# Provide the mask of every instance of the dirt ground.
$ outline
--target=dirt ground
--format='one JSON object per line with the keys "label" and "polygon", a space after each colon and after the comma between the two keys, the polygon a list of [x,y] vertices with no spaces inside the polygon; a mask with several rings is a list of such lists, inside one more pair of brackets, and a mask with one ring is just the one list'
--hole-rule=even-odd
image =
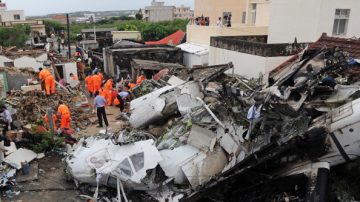
{"label": "dirt ground", "polygon": [[[21,183],[18,183],[20,194],[12,198],[7,198],[2,195],[0,201],[11,202],[80,202],[84,201],[79,198],[79,194],[73,182],[67,182],[64,172],[64,166],[63,157],[55,153],[47,153],[44,158],[31,162],[31,165],[38,163],[38,167],[40,171],[38,175],[38,180],[29,181]],[[122,121],[116,120],[116,117],[119,113],[119,109],[115,107],[107,107],[106,110],[107,116],[109,123],[109,131],[117,131],[121,129],[124,123]],[[75,137],[88,137],[97,134],[103,128],[95,128],[99,124],[96,123],[82,131],[76,133]],[[92,103],[93,101],[90,97],[89,102]],[[95,113],[93,117],[97,117]]]}

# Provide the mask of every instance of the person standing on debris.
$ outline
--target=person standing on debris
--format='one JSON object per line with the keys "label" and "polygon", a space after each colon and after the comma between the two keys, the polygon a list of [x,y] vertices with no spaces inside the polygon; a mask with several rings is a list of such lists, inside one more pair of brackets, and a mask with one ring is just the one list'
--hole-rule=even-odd
{"label": "person standing on debris", "polygon": [[61,118],[61,123],[60,127],[61,129],[70,128],[71,126],[71,117],[69,108],[61,101],[58,103],[60,104],[58,108],[58,114]]}
{"label": "person standing on debris", "polygon": [[53,76],[49,70],[48,69],[44,69],[40,68],[38,69],[40,70],[39,77],[42,83],[45,83],[45,87],[46,93],[49,97],[50,94],[55,94],[55,80]]}
{"label": "person standing on debris", "polygon": [[48,69],[44,69],[40,67],[39,70],[39,77],[41,84],[42,90],[45,91],[45,80],[47,76],[51,74],[51,73]]}
{"label": "person standing on debris", "polygon": [[1,106],[0,108],[0,112],[2,116],[2,123],[4,124],[3,131],[3,135],[6,135],[6,132],[10,130],[14,129],[14,127],[11,113],[10,112],[6,107],[7,106]]}
{"label": "person standing on debris", "polygon": [[262,107],[261,104],[261,99],[259,98],[255,98],[255,104],[251,107],[250,108],[247,115],[247,119],[249,120],[250,124],[248,131],[244,139],[248,140],[252,134],[253,137],[254,133],[253,135],[252,133],[255,127],[261,120],[261,112],[260,112]]}
{"label": "person standing on debris", "polygon": [[99,124],[97,127],[102,128],[103,126],[103,118],[107,128],[109,126],[108,121],[106,115],[105,107],[106,103],[106,102],[105,98],[100,95],[98,90],[97,92],[96,90],[95,95],[94,104],[94,108],[93,113],[95,113],[95,107],[97,111],[97,115]]}
{"label": "person standing on debris", "polygon": [[78,58],[76,63],[77,67],[78,77],[82,80],[84,78],[85,64],[83,63],[81,58]]}
{"label": "person standing on debris", "polygon": [[104,93],[106,94],[106,98],[107,106],[111,106],[112,104],[112,95],[113,85],[113,81],[112,79],[108,79],[105,84],[104,87]]}
{"label": "person standing on debris", "polygon": [[88,93],[89,92],[91,98],[93,96],[94,88],[93,82],[92,78],[93,79],[91,75],[89,75],[85,78],[85,82],[87,89]]}

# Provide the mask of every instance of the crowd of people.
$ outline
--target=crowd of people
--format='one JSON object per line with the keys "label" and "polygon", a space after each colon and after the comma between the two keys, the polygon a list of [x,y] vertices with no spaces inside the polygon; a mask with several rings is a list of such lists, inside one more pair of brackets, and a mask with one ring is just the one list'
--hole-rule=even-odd
{"label": "crowd of people", "polygon": [[225,15],[223,18],[221,17],[218,18],[217,25],[219,27],[231,27],[232,25],[232,16],[231,14],[229,15]]}
{"label": "crowd of people", "polygon": [[211,18],[202,16],[200,17],[195,18],[194,23],[195,25],[202,26],[209,26],[210,24],[210,19]]}
{"label": "crowd of people", "polygon": [[[232,25],[232,15],[230,14],[228,15],[224,15],[223,17],[219,17],[216,23],[217,26],[220,27],[231,27]],[[198,17],[193,20],[193,24],[200,26],[209,26],[210,24],[210,18],[208,17],[200,16],[202,17]]]}

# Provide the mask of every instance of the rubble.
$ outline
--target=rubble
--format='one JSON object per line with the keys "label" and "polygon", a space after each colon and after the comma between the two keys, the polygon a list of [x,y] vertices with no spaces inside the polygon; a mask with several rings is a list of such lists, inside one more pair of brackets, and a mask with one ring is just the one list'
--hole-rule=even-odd
{"label": "rubble", "polygon": [[20,169],[22,168],[21,162],[30,162],[36,158],[37,156],[37,154],[30,150],[21,148],[13,152],[6,157],[4,161],[13,167],[19,170]]}
{"label": "rubble", "polygon": [[59,105],[59,101],[63,101],[70,109],[72,116],[72,123],[74,124],[74,128],[79,128],[83,129],[87,126],[91,125],[90,119],[92,116],[89,112],[89,107],[87,99],[83,93],[78,91],[75,95],[63,89],[58,89],[57,93],[51,97],[46,97],[43,92],[39,91],[13,91],[5,100],[6,103],[13,107],[16,111],[15,117],[16,115],[17,120],[21,121],[22,125],[33,124],[37,124],[39,120],[42,120],[44,115],[47,113],[47,109],[51,108],[55,114]]}

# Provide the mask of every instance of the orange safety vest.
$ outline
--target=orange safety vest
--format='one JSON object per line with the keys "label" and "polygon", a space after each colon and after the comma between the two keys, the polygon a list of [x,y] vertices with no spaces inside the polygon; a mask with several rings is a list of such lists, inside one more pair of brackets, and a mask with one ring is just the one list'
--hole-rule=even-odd
{"label": "orange safety vest", "polygon": [[41,80],[45,80],[47,76],[48,77],[50,75],[52,75],[50,71],[48,69],[44,69],[40,71],[39,74],[39,79]]}
{"label": "orange safety vest", "polygon": [[138,77],[136,83],[137,85],[138,83],[138,85],[142,83],[142,81],[144,81],[146,79],[145,76],[142,75]]}
{"label": "orange safety vest", "polygon": [[58,107],[58,114],[62,115],[65,114],[70,114],[70,110],[69,109],[66,105],[62,104]]}
{"label": "orange safety vest", "polygon": [[118,98],[115,98],[113,102],[114,105],[116,106],[120,105],[120,100],[119,102]]}

